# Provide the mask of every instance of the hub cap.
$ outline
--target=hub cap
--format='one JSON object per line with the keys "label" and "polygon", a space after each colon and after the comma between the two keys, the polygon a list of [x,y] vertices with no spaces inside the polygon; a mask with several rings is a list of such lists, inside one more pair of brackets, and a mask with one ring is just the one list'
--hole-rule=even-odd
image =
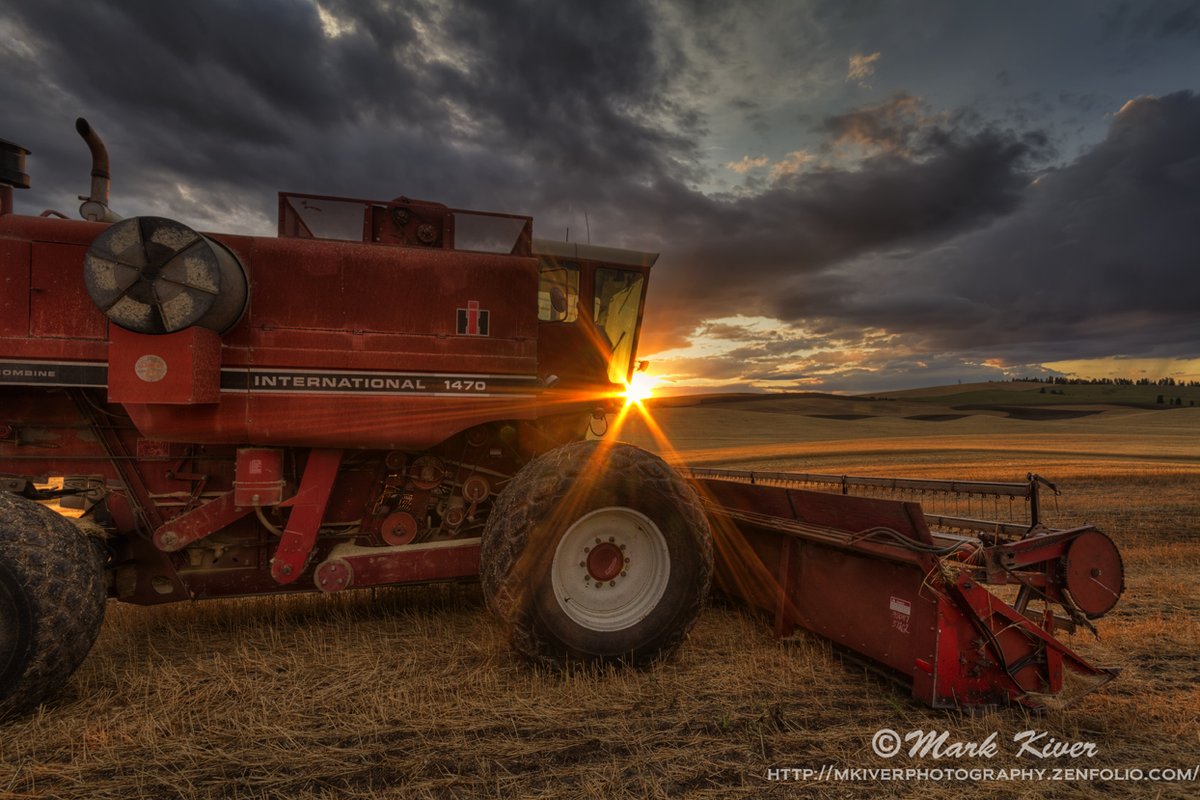
{"label": "hub cap", "polygon": [[581,626],[596,631],[619,631],[635,625],[653,611],[664,595],[670,574],[669,552],[665,538],[655,523],[638,511],[623,507],[608,507],[593,511],[577,520],[564,534],[556,549],[551,569],[552,587],[559,606],[568,617]]}
{"label": "hub cap", "polygon": [[586,560],[586,569],[591,578],[596,581],[603,582],[611,581],[618,577],[623,570],[624,564],[624,555],[622,551],[617,545],[607,542],[603,542],[591,549]]}

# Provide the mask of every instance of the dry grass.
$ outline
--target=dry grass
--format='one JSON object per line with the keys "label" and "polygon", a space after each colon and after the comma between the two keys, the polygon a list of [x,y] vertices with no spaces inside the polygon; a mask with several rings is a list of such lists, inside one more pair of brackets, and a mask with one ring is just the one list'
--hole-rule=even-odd
{"label": "dry grass", "polygon": [[[1013,782],[781,783],[766,780],[767,768],[947,766],[944,762],[886,761],[870,753],[875,730],[949,730],[954,740],[981,740],[994,730],[1003,744],[1021,730],[1040,729],[1061,740],[1096,742],[1098,756],[1037,764],[1010,754],[951,766],[1017,767],[1195,767],[1200,760],[1200,693],[1196,663],[1200,648],[1200,527],[1194,516],[1200,491],[1199,424],[1180,442],[1177,431],[1152,439],[1119,414],[1106,434],[1094,417],[1065,432],[1049,422],[1034,455],[994,430],[957,431],[915,422],[938,443],[890,431],[891,452],[880,453],[879,432],[820,445],[795,435],[788,453],[745,462],[754,466],[936,475],[967,472],[970,477],[1012,479],[1033,468],[1059,480],[1067,491],[1054,522],[1089,520],[1107,529],[1122,547],[1128,574],[1126,598],[1100,625],[1101,641],[1078,635],[1070,643],[1096,662],[1124,669],[1119,679],[1071,707],[1034,716],[1017,708],[973,716],[924,708],[809,635],[776,643],[761,618],[720,602],[706,612],[676,660],[644,671],[537,671],[512,658],[473,586],[447,586],[312,597],[249,599],[147,609],[111,604],[101,639],[59,702],[0,731],[0,797],[162,798],[167,797],[851,797],[992,797],[1196,797],[1197,783]],[[752,420],[772,415],[744,414],[741,429],[718,427],[740,448],[761,436]],[[684,443],[704,425],[681,409],[675,424]],[[1022,423],[1024,435],[1036,438],[1034,423]]]}

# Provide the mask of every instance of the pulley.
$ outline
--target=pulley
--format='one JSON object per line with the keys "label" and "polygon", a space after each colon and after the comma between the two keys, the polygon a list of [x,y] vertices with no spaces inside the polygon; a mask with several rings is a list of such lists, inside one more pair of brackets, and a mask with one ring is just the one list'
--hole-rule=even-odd
{"label": "pulley", "polygon": [[1123,563],[1118,549],[1108,536],[1096,530],[1091,530],[1083,533],[1071,541],[1065,557],[1062,561],[1061,574],[1064,587],[1077,607],[1090,619],[1102,616],[1114,607],[1124,589]]}

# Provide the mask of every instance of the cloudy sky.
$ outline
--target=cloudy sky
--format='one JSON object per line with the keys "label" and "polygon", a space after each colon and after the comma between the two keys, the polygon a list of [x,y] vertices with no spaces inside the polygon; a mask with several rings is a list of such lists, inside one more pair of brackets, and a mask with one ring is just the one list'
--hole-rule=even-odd
{"label": "cloudy sky", "polygon": [[1200,2],[964,2],[960,0],[779,2],[609,2],[212,0],[188,5],[147,0],[70,2],[0,0],[0,137],[28,146],[34,188],[17,196],[18,211],[74,210],[88,183],[88,156],[72,125],[84,115],[107,141],[113,164],[113,208],[123,215],[162,213],[204,230],[273,234],[277,190],[383,198],[406,194],[460,206],[534,215],[536,235],[658,251],[641,354],[672,385],[856,392],[1047,373],[1200,378]]}

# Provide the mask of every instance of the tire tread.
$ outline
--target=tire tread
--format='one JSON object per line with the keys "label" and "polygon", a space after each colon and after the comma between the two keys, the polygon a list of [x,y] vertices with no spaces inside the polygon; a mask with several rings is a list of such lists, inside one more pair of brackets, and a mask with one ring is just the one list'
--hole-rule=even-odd
{"label": "tire tread", "polygon": [[0,718],[21,713],[49,699],[60,690],[90,650],[100,630],[108,594],[101,546],[64,517],[35,502],[0,492],[0,559],[18,582],[32,613],[32,641],[23,666],[18,666],[15,680],[0,688]]}
{"label": "tire tread", "polygon": [[548,452],[525,466],[501,493],[487,521],[481,551],[481,581],[490,609],[509,625],[512,647],[536,663],[559,666],[564,661],[618,661],[644,666],[673,653],[684,640],[704,606],[712,576],[712,544],[707,521],[697,494],[661,458],[631,445],[604,443],[605,472],[634,476],[643,490],[674,500],[699,555],[699,573],[694,587],[675,616],[679,621],[654,640],[653,645],[616,658],[565,653],[562,644],[539,625],[530,579],[545,573],[553,548],[545,547],[523,559],[530,547],[529,534],[560,504],[601,443],[590,441],[569,444]]}

